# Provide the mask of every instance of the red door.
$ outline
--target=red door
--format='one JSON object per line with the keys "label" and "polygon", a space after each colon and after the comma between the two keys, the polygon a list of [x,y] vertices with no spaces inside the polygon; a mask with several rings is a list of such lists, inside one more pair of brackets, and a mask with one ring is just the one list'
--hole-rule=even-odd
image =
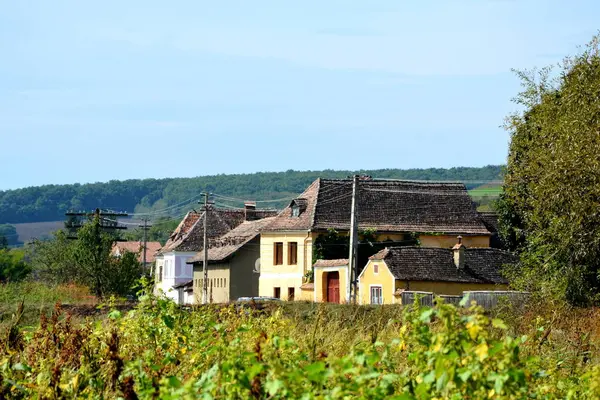
{"label": "red door", "polygon": [[340,303],[340,293],[339,272],[329,272],[327,275],[327,302],[334,303]]}

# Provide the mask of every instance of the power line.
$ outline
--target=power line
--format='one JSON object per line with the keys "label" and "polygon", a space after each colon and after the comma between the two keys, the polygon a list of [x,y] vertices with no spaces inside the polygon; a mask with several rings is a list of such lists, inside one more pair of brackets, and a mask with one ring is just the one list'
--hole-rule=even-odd
{"label": "power line", "polygon": [[145,216],[164,213],[166,211],[171,210],[190,203],[193,201],[198,199],[201,195],[197,195],[187,200],[177,204],[168,207],[163,209],[157,210],[152,211],[147,213],[138,213],[128,214],[131,216]]}

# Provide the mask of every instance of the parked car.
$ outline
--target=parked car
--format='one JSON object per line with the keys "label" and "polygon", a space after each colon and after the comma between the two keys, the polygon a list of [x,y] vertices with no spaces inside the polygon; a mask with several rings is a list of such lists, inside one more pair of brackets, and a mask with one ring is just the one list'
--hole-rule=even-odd
{"label": "parked car", "polygon": [[237,302],[248,302],[255,301],[253,302],[273,301],[282,301],[281,299],[273,297],[261,296],[257,297],[241,297],[237,299]]}

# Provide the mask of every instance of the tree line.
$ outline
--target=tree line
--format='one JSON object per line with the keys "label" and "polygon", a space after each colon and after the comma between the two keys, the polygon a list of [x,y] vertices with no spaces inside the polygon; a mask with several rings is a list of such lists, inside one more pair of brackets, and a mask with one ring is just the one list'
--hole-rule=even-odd
{"label": "tree line", "polygon": [[[502,166],[491,165],[479,168],[462,167],[446,169],[441,168],[419,169],[391,169],[348,171],[323,170],[319,171],[295,171],[226,175],[216,175],[191,178],[128,180],[102,183],[40,186],[13,190],[0,191],[0,223],[19,223],[63,220],[65,212],[88,210],[100,208],[131,212],[150,212],[173,206],[193,197],[205,190],[231,196],[257,200],[268,200],[292,196],[302,192],[315,178],[345,178],[355,172],[381,178],[436,180],[497,181],[502,179]],[[468,184],[470,188],[478,184]]]}

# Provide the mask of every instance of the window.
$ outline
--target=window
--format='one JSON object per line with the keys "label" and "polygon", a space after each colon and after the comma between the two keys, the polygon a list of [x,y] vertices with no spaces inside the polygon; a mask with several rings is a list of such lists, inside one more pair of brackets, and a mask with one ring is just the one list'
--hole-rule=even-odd
{"label": "window", "polygon": [[371,295],[370,302],[372,304],[383,304],[382,287],[380,286],[372,286],[370,290],[370,297]]}
{"label": "window", "polygon": [[280,298],[281,296],[281,291],[280,287],[275,287],[274,290],[274,297],[276,298]]}
{"label": "window", "polygon": [[277,242],[275,243],[274,244],[274,265],[283,265],[283,242]]}
{"label": "window", "polygon": [[374,274],[378,274],[379,271],[378,264],[374,264],[373,266],[373,270]]}
{"label": "window", "polygon": [[293,301],[295,296],[295,288],[293,287],[289,287],[288,290],[288,299],[289,301]]}
{"label": "window", "polygon": [[158,281],[161,282],[163,278],[163,267],[164,266],[160,265],[159,270]]}
{"label": "window", "polygon": [[292,217],[299,217],[300,213],[300,209],[298,205],[293,205],[292,208]]}
{"label": "window", "polygon": [[297,263],[297,242],[289,242],[288,245],[288,265],[296,265]]}

